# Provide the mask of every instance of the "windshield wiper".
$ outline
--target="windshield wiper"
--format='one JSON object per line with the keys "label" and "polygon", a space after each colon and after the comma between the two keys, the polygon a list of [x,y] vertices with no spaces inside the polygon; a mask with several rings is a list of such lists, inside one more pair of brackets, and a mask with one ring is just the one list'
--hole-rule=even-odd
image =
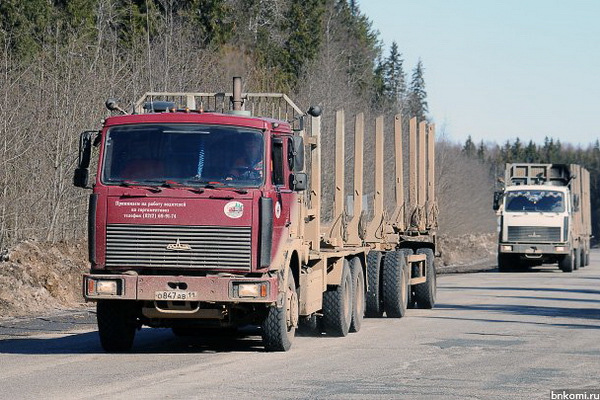
{"label": "windshield wiper", "polygon": [[182,184],[182,183],[170,180],[169,180],[162,182],[162,186],[165,187],[175,189],[181,189],[188,190],[192,192],[200,194],[204,193],[204,189],[203,188],[193,187]]}
{"label": "windshield wiper", "polygon": [[234,187],[222,182],[214,182],[210,181],[212,182],[203,182],[204,188],[210,189],[214,189],[221,188],[233,191],[240,194],[245,194],[249,192],[246,189]]}
{"label": "windshield wiper", "polygon": [[136,181],[130,180],[124,180],[119,183],[120,186],[129,187],[136,187],[148,190],[154,193],[157,193],[163,191],[160,187]]}

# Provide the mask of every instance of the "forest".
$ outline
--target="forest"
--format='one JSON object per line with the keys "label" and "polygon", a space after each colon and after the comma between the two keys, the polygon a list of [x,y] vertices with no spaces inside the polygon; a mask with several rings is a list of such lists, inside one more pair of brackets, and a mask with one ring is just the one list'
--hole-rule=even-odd
{"label": "forest", "polygon": [[[86,237],[87,192],[72,187],[72,176],[77,158],[78,132],[98,128],[109,113],[102,104],[112,96],[128,107],[146,91],[170,91],[217,92],[230,89],[232,76],[243,76],[245,92],[285,92],[304,109],[317,104],[324,108],[324,150],[332,139],[335,110],[343,108],[348,116],[363,111],[368,119],[385,114],[386,132],[391,130],[394,114],[436,122],[427,108],[426,67],[421,60],[404,60],[400,44],[392,43],[386,52],[376,29],[355,0],[2,0],[0,10],[0,250],[26,239],[45,241],[68,241]],[[496,219],[491,207],[495,180],[506,161],[581,162],[592,172],[592,199],[597,198],[600,161],[598,142],[586,149],[574,148],[549,139],[543,144],[513,142],[502,145],[486,143],[454,143],[438,130],[436,153],[436,169],[440,234],[448,235],[495,233]],[[594,213],[594,226],[598,232],[598,218]]]}

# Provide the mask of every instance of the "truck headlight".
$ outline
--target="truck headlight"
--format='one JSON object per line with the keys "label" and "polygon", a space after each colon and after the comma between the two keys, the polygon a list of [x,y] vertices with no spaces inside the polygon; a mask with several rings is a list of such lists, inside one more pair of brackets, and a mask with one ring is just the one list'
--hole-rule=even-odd
{"label": "truck headlight", "polygon": [[119,283],[121,283],[117,280],[99,279],[87,279],[87,295],[119,295]]}
{"label": "truck headlight", "polygon": [[502,245],[501,247],[501,251],[507,252],[511,252],[513,249],[512,245]]}
{"label": "truck headlight", "polygon": [[565,251],[565,247],[563,246],[556,246],[555,249],[556,252],[563,252]]}
{"label": "truck headlight", "polygon": [[260,282],[256,283],[240,283],[236,285],[236,291],[237,297],[249,297],[254,298],[263,297],[267,297],[268,291],[268,284],[265,282]]}

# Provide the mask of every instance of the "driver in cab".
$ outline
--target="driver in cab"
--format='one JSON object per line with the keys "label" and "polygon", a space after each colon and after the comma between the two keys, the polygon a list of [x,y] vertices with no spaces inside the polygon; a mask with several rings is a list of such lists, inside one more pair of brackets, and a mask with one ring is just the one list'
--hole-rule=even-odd
{"label": "driver in cab", "polygon": [[262,176],[264,163],[263,160],[263,147],[262,138],[256,136],[242,140],[242,153],[234,162],[228,180],[238,179],[241,180],[261,180]]}

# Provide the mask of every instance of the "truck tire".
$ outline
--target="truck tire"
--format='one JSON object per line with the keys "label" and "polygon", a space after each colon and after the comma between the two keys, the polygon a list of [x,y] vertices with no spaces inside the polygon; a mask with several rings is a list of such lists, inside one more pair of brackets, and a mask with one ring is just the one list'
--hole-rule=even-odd
{"label": "truck tire", "polygon": [[[407,263],[408,273],[409,287],[408,294],[407,309],[413,309],[417,306],[414,293],[415,289],[413,288],[415,287],[410,285],[410,278],[416,275],[415,270],[410,268]],[[414,250],[407,248],[403,248],[398,251],[403,253],[405,257],[405,260],[407,260],[407,257],[414,254]]]}
{"label": "truck tire", "polygon": [[585,249],[581,249],[580,256],[580,268],[587,266],[586,261],[586,253]]}
{"label": "truck tire", "polygon": [[415,285],[414,290],[414,299],[416,302],[418,308],[425,309],[431,309],[434,307],[436,299],[436,273],[434,259],[435,258],[433,250],[428,248],[421,248],[417,250],[416,254],[426,254],[426,270],[425,275],[427,279],[426,282]]}
{"label": "truck tire", "polygon": [[294,276],[290,268],[287,269],[287,283],[285,304],[281,308],[275,305],[268,307],[267,314],[262,325],[262,337],[264,346],[267,351],[286,351],[291,348],[299,317],[299,308],[298,299]]}
{"label": "truck tire", "polygon": [[359,332],[363,321],[365,310],[365,288],[364,275],[362,263],[359,257],[353,257],[350,263],[353,286],[353,305],[351,323],[349,330],[351,332]]}
{"label": "truck tire", "polygon": [[351,272],[348,261],[344,260],[341,281],[339,285],[334,286],[323,293],[323,325],[326,333],[332,336],[343,337],[347,336],[349,331],[352,317],[353,303],[353,288]]}
{"label": "truck tire", "polygon": [[501,272],[510,272],[514,270],[514,258],[509,254],[498,253],[497,264],[498,262],[498,271]]}
{"label": "truck tire", "polygon": [[400,251],[388,251],[384,257],[383,274],[383,287],[384,307],[387,317],[392,318],[400,318],[404,316],[406,312],[410,287],[408,278],[409,274],[405,259],[405,254]]}
{"label": "truck tire", "polygon": [[135,335],[137,326],[137,318],[135,312],[135,303],[126,301],[102,300],[97,302],[97,321],[101,345],[104,351],[112,353],[126,352],[131,349]]}
{"label": "truck tire", "polygon": [[588,266],[590,262],[590,255],[589,250],[585,252],[585,265]]}
{"label": "truck tire", "polygon": [[581,263],[581,250],[580,248],[576,248],[574,252],[574,259],[573,263],[574,267],[573,268],[574,270],[578,270],[582,264]]}
{"label": "truck tire", "polygon": [[574,268],[574,264],[573,253],[572,251],[570,254],[564,256],[559,262],[559,268],[564,272],[569,272],[567,273],[573,272]]}
{"label": "truck tire", "polygon": [[367,277],[368,287],[366,297],[366,306],[365,317],[378,318],[382,317],[384,310],[382,287],[382,281],[381,277],[382,271],[382,261],[383,257],[381,252],[377,251],[370,251],[367,256]]}

